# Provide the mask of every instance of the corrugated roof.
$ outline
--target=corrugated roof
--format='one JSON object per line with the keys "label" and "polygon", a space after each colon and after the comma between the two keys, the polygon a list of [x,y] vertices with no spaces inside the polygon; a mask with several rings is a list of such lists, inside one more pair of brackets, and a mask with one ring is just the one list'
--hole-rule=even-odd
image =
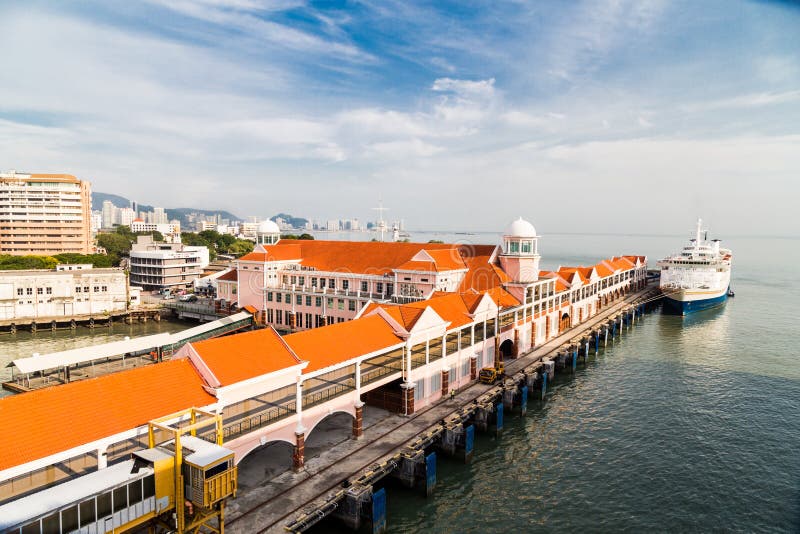
{"label": "corrugated roof", "polygon": [[214,403],[216,399],[204,390],[202,380],[189,361],[184,359],[170,361],[25,393],[0,399],[0,419],[5,426],[3,452],[0,456],[0,470],[48,456],[93,441],[144,425],[149,421],[193,406],[202,407]]}

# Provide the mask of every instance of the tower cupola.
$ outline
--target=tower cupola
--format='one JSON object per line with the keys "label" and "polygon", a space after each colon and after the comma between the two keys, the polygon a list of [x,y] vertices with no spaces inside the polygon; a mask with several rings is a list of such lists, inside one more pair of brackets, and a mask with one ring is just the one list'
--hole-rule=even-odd
{"label": "tower cupola", "polygon": [[280,239],[280,228],[276,223],[270,220],[266,220],[259,223],[256,234],[256,245],[272,245],[277,243]]}
{"label": "tower cupola", "polygon": [[531,223],[520,217],[508,226],[503,236],[503,248],[499,258],[504,271],[516,282],[532,282],[538,279],[539,269],[538,236],[534,227]]}

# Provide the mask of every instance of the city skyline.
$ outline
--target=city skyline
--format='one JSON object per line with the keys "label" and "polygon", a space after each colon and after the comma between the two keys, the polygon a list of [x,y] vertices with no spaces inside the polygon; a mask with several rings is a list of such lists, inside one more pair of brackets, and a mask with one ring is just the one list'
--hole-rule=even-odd
{"label": "city skyline", "polygon": [[787,2],[582,2],[565,5],[505,3],[466,7],[458,3],[359,2],[316,7],[299,1],[209,0],[194,3],[153,1],[137,4],[33,2],[0,6],[5,28],[0,46],[16,53],[0,55],[0,66],[8,78],[0,89],[0,168],[69,174],[92,182],[92,188],[158,204],[227,210],[243,217],[284,212],[324,220],[348,214],[368,222],[379,195],[392,210],[387,217],[411,221],[414,229],[501,230],[510,219],[522,214],[542,233],[591,231],[683,234],[700,215],[718,235],[798,235],[800,226],[792,210],[800,161],[800,71],[797,3]]}

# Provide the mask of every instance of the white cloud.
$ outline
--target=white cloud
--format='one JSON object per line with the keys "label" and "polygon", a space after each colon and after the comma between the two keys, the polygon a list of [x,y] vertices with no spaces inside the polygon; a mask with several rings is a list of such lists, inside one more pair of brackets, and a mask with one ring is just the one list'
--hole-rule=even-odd
{"label": "white cloud", "polygon": [[484,80],[476,80],[478,81],[447,78],[440,78],[435,80],[431,88],[433,91],[442,92],[451,92],[459,96],[466,98],[476,98],[490,99],[495,96],[495,78]]}
{"label": "white cloud", "polygon": [[796,102],[800,101],[800,90],[791,90],[793,91],[751,93],[742,95],[701,102],[697,102],[689,104],[684,104],[679,107],[684,111],[691,112],[707,111],[721,109],[754,108]]}
{"label": "white cloud", "polygon": [[429,157],[442,152],[443,148],[423,141],[415,138],[413,139],[372,144],[368,147],[370,154],[395,159],[403,159],[411,157]]}
{"label": "white cloud", "polygon": [[261,10],[277,10],[284,9],[294,4],[283,2],[256,2],[229,0],[204,2],[194,2],[190,0],[149,0],[163,7],[197,19],[212,23],[225,28],[238,30],[253,39],[308,53],[334,56],[354,61],[375,61],[374,57],[351,43],[331,40],[256,16],[250,12]]}

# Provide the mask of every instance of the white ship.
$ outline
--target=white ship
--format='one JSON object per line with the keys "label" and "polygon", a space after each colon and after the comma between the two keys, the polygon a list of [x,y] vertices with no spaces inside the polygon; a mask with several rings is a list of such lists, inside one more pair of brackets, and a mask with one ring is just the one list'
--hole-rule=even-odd
{"label": "white ship", "polygon": [[729,296],[732,252],[720,247],[720,240],[716,239],[709,241],[707,237],[707,230],[702,230],[702,220],[698,219],[695,236],[680,253],[670,256],[658,262],[660,269],[660,287],[665,296],[665,310],[683,315],[723,304]]}

